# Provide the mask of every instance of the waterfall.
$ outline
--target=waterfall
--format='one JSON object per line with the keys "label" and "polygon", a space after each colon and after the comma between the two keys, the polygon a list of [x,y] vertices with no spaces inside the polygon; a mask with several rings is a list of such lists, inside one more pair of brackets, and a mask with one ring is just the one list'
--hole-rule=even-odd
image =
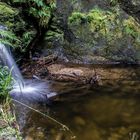
{"label": "waterfall", "polygon": [[17,100],[23,101],[34,102],[43,102],[48,103],[48,99],[50,99],[56,96],[57,94],[54,92],[50,92],[47,82],[36,81],[30,80],[25,80],[22,75],[13,58],[11,54],[6,47],[6,46],[0,43],[0,59],[4,64],[4,65],[8,66],[9,70],[12,70],[12,75],[15,80],[15,82],[13,86],[13,90],[10,93],[11,97]]}
{"label": "waterfall", "polygon": [[4,64],[4,65],[8,66],[9,69],[12,70],[12,75],[17,82],[19,78],[20,81],[23,81],[23,78],[20,71],[15,62],[12,56],[8,51],[9,50],[5,47],[6,46],[0,43],[0,58]]}

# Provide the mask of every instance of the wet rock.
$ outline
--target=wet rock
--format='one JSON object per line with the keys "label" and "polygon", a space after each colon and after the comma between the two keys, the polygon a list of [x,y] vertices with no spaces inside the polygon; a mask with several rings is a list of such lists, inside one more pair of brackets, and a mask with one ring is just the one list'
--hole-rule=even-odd
{"label": "wet rock", "polygon": [[[138,52],[140,51],[138,47],[135,47],[135,45],[131,39],[133,40],[131,37],[129,42],[129,37],[124,36],[118,40],[117,41],[117,37],[111,39],[113,40],[111,41],[105,40],[105,36],[103,39],[99,34],[100,37],[97,38],[95,32],[91,32],[92,29],[89,29],[89,25],[79,24],[78,26],[72,25],[70,25],[68,20],[70,16],[71,16],[73,12],[81,12],[85,14],[89,12],[92,9],[96,7],[100,8],[102,10],[110,10],[111,8],[111,4],[109,1],[105,0],[106,1],[98,0],[87,0],[89,1],[81,0],[71,1],[67,0],[63,1],[61,0],[57,0],[57,8],[55,13],[55,17],[53,21],[52,26],[53,30],[46,33],[44,41],[39,45],[42,49],[41,55],[45,56],[55,54],[62,60],[66,62],[70,62],[86,64],[94,64],[115,62],[128,63],[139,63],[140,59]],[[129,16],[122,10],[123,9],[129,14],[139,19],[139,3],[137,7],[131,1],[123,0],[120,3],[122,9],[118,10],[122,12],[120,18],[124,18]],[[50,32],[54,35],[50,38]],[[113,41],[115,42],[111,44],[112,45],[108,45]],[[138,3],[136,0],[135,1],[135,3]],[[123,38],[127,38],[126,40]],[[114,41],[115,39],[116,38],[116,41]]]}
{"label": "wet rock", "polygon": [[[66,64],[55,64],[48,66],[48,68],[51,78],[60,81],[72,81],[87,84],[96,84],[103,85],[103,84],[108,82],[108,84],[112,84],[113,79],[114,80],[119,82],[120,81],[121,83],[121,79],[125,79],[129,80],[128,79],[133,77],[134,79],[138,79],[139,75],[138,68],[134,68],[132,71],[131,67],[126,69],[122,68],[124,67],[119,66],[116,68],[114,68],[113,64],[112,66],[106,65],[107,66],[95,65],[92,66],[88,65],[84,65]],[[125,82],[124,80],[122,81]]]}
{"label": "wet rock", "polygon": [[[35,61],[31,66],[31,63],[27,64],[23,72],[25,75],[26,76],[32,78],[34,74],[35,75],[42,78],[52,80],[70,82],[74,82],[78,84],[84,84],[99,85],[103,86],[104,84],[112,86],[113,85],[113,81],[116,82],[124,84],[130,80],[132,81],[131,84],[132,87],[134,85],[133,80],[131,79],[138,80],[139,80],[140,75],[139,68],[137,65],[134,65],[132,69],[131,65],[126,67],[125,65],[112,64],[104,65],[85,65],[81,64],[63,63],[57,63],[59,62],[49,65],[45,64],[41,64],[37,61]],[[130,86],[128,86],[128,89],[126,88],[123,90],[127,90],[126,89],[129,91]],[[126,93],[126,91],[123,92]]]}
{"label": "wet rock", "polygon": [[79,83],[88,84],[93,84],[98,83],[98,76],[96,75],[94,70],[89,70],[91,69],[84,67],[86,68],[82,67],[75,67],[73,68],[68,66],[68,67],[66,66],[65,68],[65,65],[54,64],[54,65],[49,66],[48,69],[50,74],[50,78],[53,79],[60,81],[71,81]]}
{"label": "wet rock", "polygon": [[139,11],[140,2],[137,0],[122,0],[120,1],[119,1],[121,6],[123,10],[127,12],[127,13],[131,15],[135,18],[136,18],[139,23],[140,23],[140,9]]}

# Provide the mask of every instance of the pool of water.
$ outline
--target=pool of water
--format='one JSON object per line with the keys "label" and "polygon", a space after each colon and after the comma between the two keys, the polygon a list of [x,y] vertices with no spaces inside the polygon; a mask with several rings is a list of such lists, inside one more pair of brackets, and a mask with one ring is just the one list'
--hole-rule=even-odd
{"label": "pool of water", "polygon": [[[58,121],[64,124],[69,127],[70,131],[64,130],[63,127],[49,119],[36,112],[21,106],[17,109],[18,115],[18,119],[21,129],[23,136],[28,140],[68,140],[72,139],[81,140],[136,140],[140,139],[140,77],[133,78],[129,77],[124,79],[115,79],[110,81],[109,78],[104,84],[99,86],[89,85],[79,85],[74,83],[56,82],[50,82],[50,87],[53,91],[58,92],[59,96],[49,105],[33,105],[31,106],[46,114],[54,118]],[[136,68],[135,72],[139,73],[140,68]]]}

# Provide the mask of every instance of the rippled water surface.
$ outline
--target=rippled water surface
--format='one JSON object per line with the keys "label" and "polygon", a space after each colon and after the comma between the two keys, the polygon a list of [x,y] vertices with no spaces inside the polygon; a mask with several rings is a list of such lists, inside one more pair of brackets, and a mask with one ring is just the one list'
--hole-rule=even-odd
{"label": "rippled water surface", "polygon": [[[19,120],[23,134],[26,138],[28,140],[70,140],[74,134],[76,136],[75,140],[130,140],[134,138],[137,140],[136,138],[140,137],[140,81],[139,66],[135,69],[132,68],[128,68],[135,73],[136,73],[135,78],[130,76],[123,79],[105,80],[104,78],[103,84],[99,86],[81,86],[74,83],[50,82],[50,88],[60,94],[56,100],[49,105],[34,105],[34,107],[47,114],[66,125],[70,128],[72,132],[68,131],[64,131],[61,126],[52,121],[36,112],[28,110],[23,107],[18,110],[19,114]],[[129,69],[127,72],[130,73]],[[120,68],[115,68],[116,70]]]}

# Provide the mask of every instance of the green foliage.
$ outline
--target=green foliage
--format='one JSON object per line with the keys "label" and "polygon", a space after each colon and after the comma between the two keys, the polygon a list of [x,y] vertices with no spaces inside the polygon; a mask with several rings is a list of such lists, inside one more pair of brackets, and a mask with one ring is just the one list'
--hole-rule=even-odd
{"label": "green foliage", "polygon": [[71,23],[76,22],[74,23],[79,24],[86,20],[86,14],[78,12],[74,12],[70,18],[69,16],[69,22]]}
{"label": "green foliage", "polygon": [[107,0],[110,4],[112,6],[116,6],[118,4],[118,0]]}
{"label": "green foliage", "polygon": [[35,17],[38,21],[40,26],[45,26],[43,27],[47,26],[49,19],[51,16],[51,14],[55,7],[56,7],[55,2],[54,0],[49,1],[41,0],[13,0],[13,3],[23,3],[21,4],[25,3],[27,6],[28,4],[27,9],[24,10],[28,13],[26,14],[30,14],[28,15]]}
{"label": "green foliage", "polygon": [[140,26],[133,18],[129,18],[129,19],[124,20],[123,24],[124,26],[125,33],[135,38],[139,38],[140,36]]}
{"label": "green foliage", "polygon": [[[100,44],[102,44],[101,50],[105,56],[106,55],[108,58],[113,57],[109,55],[113,54],[115,57],[116,53],[120,58],[123,57],[127,58],[130,57],[130,59],[134,59],[134,55],[136,59],[140,59],[140,53],[136,53],[140,48],[140,26],[135,20],[135,19],[129,16],[124,16],[123,18],[123,15],[121,11],[117,5],[115,10],[115,8],[114,8],[110,10],[104,10],[96,7],[90,11],[86,13],[76,12],[72,13],[72,14],[69,18],[69,24],[71,28],[77,28],[76,36],[80,37],[81,38],[87,42],[87,47],[89,46],[94,47],[92,46],[97,46]],[[131,50],[132,54],[128,53],[129,56],[127,56],[127,52],[130,52]],[[88,31],[88,35],[87,37],[87,33]]]}
{"label": "green foliage", "polygon": [[[6,30],[1,30],[0,35],[3,38],[0,38],[0,43],[15,47],[20,47],[22,51],[25,51],[28,46],[32,40],[36,35],[37,31],[41,28],[46,28],[47,26],[52,13],[55,8],[55,1],[53,0],[48,1],[42,0],[9,0],[11,1],[7,1],[8,4],[5,2],[0,2],[0,11],[2,11],[0,14],[1,22],[0,20],[0,25],[2,25],[8,29]],[[28,17],[24,17],[25,12]],[[31,17],[32,20],[31,21],[29,17]],[[24,8],[24,4],[25,6],[27,8]]]}
{"label": "green foliage", "polygon": [[15,115],[13,114],[12,113],[10,110],[9,104],[5,104],[1,107],[0,108],[0,138],[2,139],[9,140],[14,139],[18,140],[22,140],[22,138],[20,134],[18,124],[17,124]]}
{"label": "green foliage", "polygon": [[18,14],[18,10],[14,8],[13,8],[5,3],[1,2],[0,3],[0,12],[1,10],[0,16],[3,16],[4,18],[4,15],[9,16],[13,16],[17,14]]}
{"label": "green foliage", "polygon": [[26,30],[28,31],[24,32],[21,38],[22,38],[21,42],[24,42],[24,44],[21,44],[22,51],[25,52],[27,47],[28,47],[29,44],[31,40],[32,40],[36,33],[36,31],[32,30]]}
{"label": "green foliage", "polygon": [[13,79],[11,75],[11,71],[10,73],[7,67],[4,67],[0,66],[0,99],[7,100],[9,97],[9,92],[12,88],[12,83]]}
{"label": "green foliage", "polygon": [[[104,34],[108,32],[107,31],[111,30],[110,29],[115,27],[115,23],[117,25],[116,21],[114,20],[117,18],[115,14],[109,11],[105,11],[101,9],[97,8],[93,8],[95,9],[92,9],[89,13],[85,14],[77,12],[72,13],[71,17],[69,17],[69,20],[70,24],[77,24],[81,23],[79,24],[85,23],[89,25],[89,29],[93,32],[99,32],[99,31]],[[82,21],[84,20],[85,22]]]}
{"label": "green foliage", "polygon": [[61,41],[59,40],[64,41],[64,36],[63,32],[57,29],[54,33],[54,31],[48,31],[45,36],[45,40],[50,42],[52,40],[59,41],[57,40]]}
{"label": "green foliage", "polygon": [[20,133],[18,128],[19,128],[17,124],[15,115],[10,111],[10,105],[11,101],[10,99],[9,92],[12,88],[13,79],[11,75],[11,71],[6,67],[4,67],[0,66],[0,138],[3,139],[9,140],[14,138],[14,139],[18,140],[22,140]]}
{"label": "green foliage", "polygon": [[111,13],[109,12],[104,12],[103,10],[96,8],[92,10],[90,10],[92,11],[87,14],[87,20],[90,25],[90,28],[92,31],[93,32],[101,31],[101,33],[106,33],[107,31],[108,26],[107,23],[109,19],[110,21],[110,25],[111,23],[111,21],[113,17]]}
{"label": "green foliage", "polygon": [[0,23],[0,25],[2,25],[8,28],[8,27],[11,28],[13,26],[15,18],[18,14],[20,12],[18,10],[8,5],[3,2],[0,2],[0,12],[1,10],[0,15],[0,20],[1,18]]}
{"label": "green foliage", "polygon": [[17,17],[18,11],[18,10],[2,2],[0,2],[0,12],[1,10],[0,17],[0,25],[1,25],[7,28],[9,30],[2,30],[1,28],[0,33],[0,43],[1,43],[11,46],[18,46],[20,42],[18,38],[14,33],[12,29],[13,26],[14,28],[14,20],[16,15]]}
{"label": "green foliage", "polygon": [[19,46],[17,45],[21,42],[20,41],[13,32],[5,30],[0,30],[0,34],[1,38],[0,39],[0,43],[2,43],[6,45],[8,45],[12,47],[15,46]]}
{"label": "green foliage", "polygon": [[121,11],[120,13],[117,9],[114,11],[108,11],[97,8],[95,8],[93,9],[87,13],[76,12],[72,13],[72,14],[69,18],[69,24],[72,25],[78,25],[76,26],[82,25],[83,27],[83,23],[88,25],[91,32],[101,34],[107,37],[114,34],[115,32],[116,36],[121,37],[124,35],[122,34],[128,35],[134,38],[134,39],[139,38],[140,34],[140,25],[134,20],[135,19],[131,17],[125,18],[121,17]]}

